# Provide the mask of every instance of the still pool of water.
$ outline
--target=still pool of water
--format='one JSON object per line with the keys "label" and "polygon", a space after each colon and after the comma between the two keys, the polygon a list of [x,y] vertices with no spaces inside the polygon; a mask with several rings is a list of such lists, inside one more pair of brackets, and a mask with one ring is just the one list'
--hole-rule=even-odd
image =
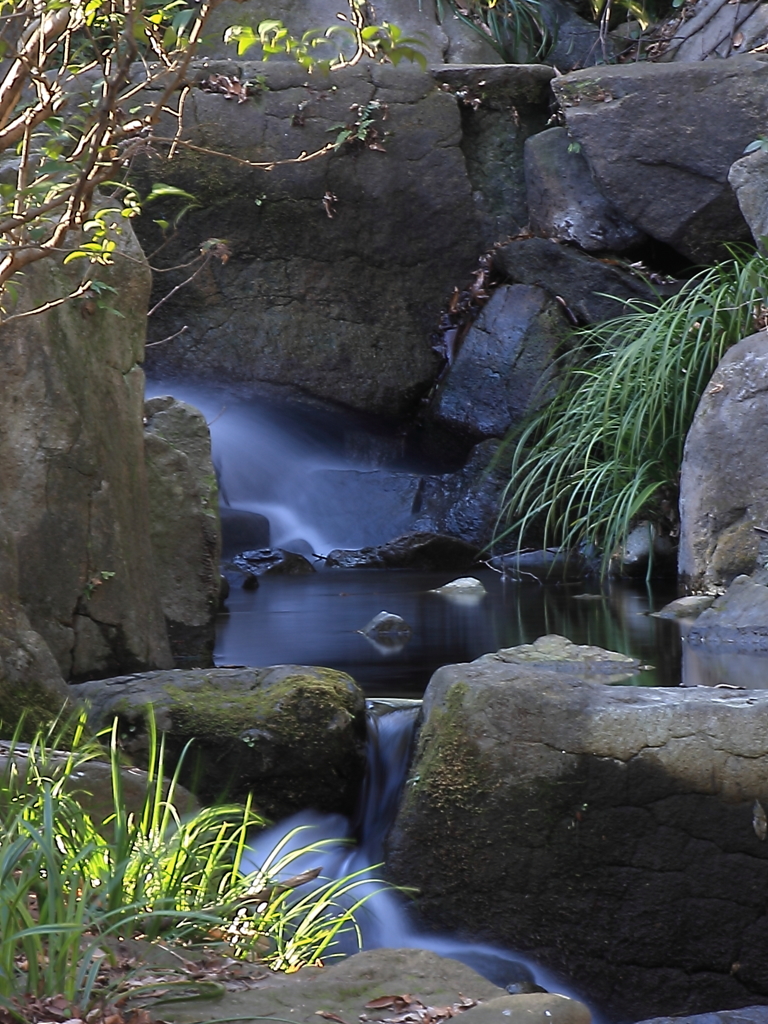
{"label": "still pool of water", "polygon": [[[640,675],[643,685],[678,686],[681,676],[681,635],[677,623],[648,616],[675,597],[674,585],[653,588],[614,581],[601,589],[597,582],[568,585],[507,582],[490,569],[475,573],[488,592],[478,600],[446,597],[429,592],[456,577],[458,573],[361,570],[326,570],[312,575],[261,577],[259,589],[250,592],[233,585],[226,611],[218,617],[216,665],[266,665],[284,663],[323,665],[348,672],[372,696],[421,697],[432,673],[443,664],[469,661],[498,649],[531,642],[545,633],[558,633],[579,644],[593,644],[634,656],[650,667]],[[412,627],[412,636],[400,649],[384,648],[358,632],[382,609],[399,615]]]}

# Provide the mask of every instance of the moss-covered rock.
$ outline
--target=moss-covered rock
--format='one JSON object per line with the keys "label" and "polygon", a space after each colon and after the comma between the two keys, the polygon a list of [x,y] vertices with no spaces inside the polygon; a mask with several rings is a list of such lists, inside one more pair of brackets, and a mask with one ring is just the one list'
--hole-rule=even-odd
{"label": "moss-covered rock", "polygon": [[123,746],[140,762],[147,748],[147,712],[151,707],[159,728],[166,733],[170,756],[176,761],[189,740],[193,742],[182,769],[182,781],[204,800],[252,795],[256,808],[269,817],[278,818],[305,807],[348,813],[353,809],[364,770],[365,698],[350,675],[325,668],[289,665],[266,668],[161,671],[82,684],[75,692],[90,704],[90,721],[95,728],[105,725],[118,715]]}
{"label": "moss-covered rock", "polygon": [[466,931],[520,951],[563,976],[612,1020],[636,1020],[662,1013],[701,1013],[709,1007],[768,1001],[768,917],[764,903],[768,884],[768,851],[760,825],[768,794],[768,692],[707,687],[669,688],[614,684],[643,682],[639,662],[623,655],[549,636],[463,664],[444,666],[434,674],[423,699],[424,721],[399,814],[389,840],[388,871],[395,882],[418,889],[419,910],[434,928]]}

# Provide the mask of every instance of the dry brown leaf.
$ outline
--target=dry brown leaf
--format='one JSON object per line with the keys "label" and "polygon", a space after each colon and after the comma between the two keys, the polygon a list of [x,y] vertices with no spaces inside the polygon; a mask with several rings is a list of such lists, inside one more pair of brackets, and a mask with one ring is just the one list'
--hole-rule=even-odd
{"label": "dry brown leaf", "polygon": [[[414,1002],[419,1002],[408,994],[403,995],[383,996],[369,1001],[365,1005],[365,1009],[393,1008],[403,1008],[410,1005]],[[401,1007],[396,1005],[401,1003]]]}
{"label": "dry brown leaf", "polygon": [[341,1017],[336,1014],[331,1012],[317,1010],[315,1014],[327,1020],[333,1021],[337,1024],[347,1024]]}

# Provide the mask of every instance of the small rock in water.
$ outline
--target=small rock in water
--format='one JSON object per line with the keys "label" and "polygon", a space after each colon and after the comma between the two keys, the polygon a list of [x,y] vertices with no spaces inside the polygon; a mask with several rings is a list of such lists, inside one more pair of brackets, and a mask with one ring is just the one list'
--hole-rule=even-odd
{"label": "small rock in water", "polygon": [[650,613],[655,617],[671,619],[695,619],[704,611],[711,606],[715,599],[715,595],[708,595],[701,594],[682,597],[667,604],[658,612]]}
{"label": "small rock in water", "polygon": [[315,572],[314,567],[303,555],[283,549],[265,549],[245,551],[234,557],[233,564],[240,570],[257,576],[268,574],[303,575]]}
{"label": "small rock in water", "polygon": [[448,583],[430,592],[440,594],[447,596],[455,595],[460,596],[470,595],[479,597],[485,594],[486,590],[481,581],[473,577],[462,577]]}
{"label": "small rock in water", "polygon": [[360,631],[363,635],[373,638],[380,639],[384,638],[410,636],[412,629],[408,623],[400,616],[386,611],[381,611]]}

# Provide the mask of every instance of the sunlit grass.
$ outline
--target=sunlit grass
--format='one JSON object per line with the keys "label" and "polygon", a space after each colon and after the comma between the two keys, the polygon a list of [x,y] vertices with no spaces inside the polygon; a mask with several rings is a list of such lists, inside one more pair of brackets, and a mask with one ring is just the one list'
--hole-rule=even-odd
{"label": "sunlit grass", "polygon": [[[249,805],[212,806],[182,818],[176,808],[178,769],[170,781],[163,778],[164,745],[151,726],[151,745],[144,800],[136,811],[127,810],[116,728],[111,731],[109,750],[84,738],[82,717],[75,728],[74,754],[54,754],[55,734],[39,735],[28,748],[12,752],[0,781],[0,1004],[11,1007],[14,997],[60,995],[82,1011],[104,996],[98,979],[107,954],[106,937],[161,939],[167,942],[213,944],[230,956],[255,960],[274,970],[295,970],[334,954],[333,943],[345,931],[359,938],[354,913],[372,892],[370,876],[359,873],[337,880],[323,880],[315,869],[286,880],[286,871],[296,857],[315,852],[322,865],[324,842],[284,854],[281,843],[256,872],[242,872],[249,834],[266,823]],[[94,820],[72,790],[72,780],[87,761],[107,756],[111,765],[112,813],[102,822]],[[312,885],[303,896],[301,886]]]}

